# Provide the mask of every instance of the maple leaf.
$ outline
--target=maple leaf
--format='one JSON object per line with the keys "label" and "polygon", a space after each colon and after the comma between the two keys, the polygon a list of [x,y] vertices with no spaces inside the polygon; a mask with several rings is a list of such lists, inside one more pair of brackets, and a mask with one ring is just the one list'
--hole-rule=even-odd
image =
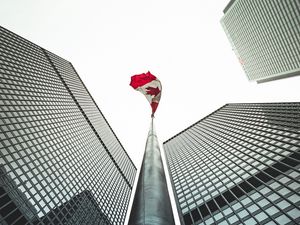
{"label": "maple leaf", "polygon": [[152,95],[157,96],[160,92],[160,91],[158,87],[155,88],[151,87],[147,87],[146,89],[147,91],[145,92],[149,95]]}

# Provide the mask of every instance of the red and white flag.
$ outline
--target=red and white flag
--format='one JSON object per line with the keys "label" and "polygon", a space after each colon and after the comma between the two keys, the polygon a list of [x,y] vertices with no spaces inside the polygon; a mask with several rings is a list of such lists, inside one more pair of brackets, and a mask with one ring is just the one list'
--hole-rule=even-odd
{"label": "red and white flag", "polygon": [[162,87],[160,81],[153,75],[148,71],[147,73],[144,73],[132,76],[131,79],[130,85],[136,90],[141,92],[141,93],[145,95],[151,106],[152,110],[152,118],[157,108],[161,97],[161,93]]}

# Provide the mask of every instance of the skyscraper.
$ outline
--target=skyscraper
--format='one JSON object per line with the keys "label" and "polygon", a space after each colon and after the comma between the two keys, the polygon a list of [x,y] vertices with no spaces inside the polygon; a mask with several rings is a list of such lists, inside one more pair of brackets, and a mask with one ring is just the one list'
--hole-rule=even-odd
{"label": "skyscraper", "polygon": [[263,82],[272,80],[296,75],[300,75],[300,4],[299,0],[275,0],[271,1],[251,0],[231,0],[224,10],[224,15],[221,20],[221,23],[234,51],[244,70],[249,80],[252,81]]}
{"label": "skyscraper", "polygon": [[125,217],[133,183],[135,178],[136,168],[98,107],[82,82],[71,63],[7,30],[0,26],[0,141],[1,163],[0,224],[9,224],[110,224],[118,225],[124,223]]}
{"label": "skyscraper", "polygon": [[178,210],[182,223],[186,225],[193,224],[209,225],[242,224],[248,225],[257,224],[275,224],[279,225],[300,223],[300,122],[300,103],[264,103],[256,104],[227,104],[163,143],[164,148]]}

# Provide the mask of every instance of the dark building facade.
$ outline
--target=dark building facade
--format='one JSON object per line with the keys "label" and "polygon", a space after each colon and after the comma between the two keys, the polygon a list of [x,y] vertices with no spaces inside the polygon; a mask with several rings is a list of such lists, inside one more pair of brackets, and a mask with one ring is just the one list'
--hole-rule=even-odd
{"label": "dark building facade", "polygon": [[[50,224],[51,222],[55,224],[63,222],[61,223],[68,225],[79,225],[86,224],[84,225],[91,224],[89,225],[98,224],[111,224],[107,217],[102,211],[99,206],[97,202],[89,191],[83,191],[77,195],[72,197],[72,199],[53,209],[41,218],[42,224]],[[40,222],[36,222],[37,225]]]}
{"label": "dark building facade", "polygon": [[113,224],[118,225],[124,223],[125,217],[133,183],[135,178],[136,168],[98,107],[82,82],[71,63],[7,30],[0,26],[0,143],[1,165],[0,224]]}
{"label": "dark building facade", "polygon": [[279,225],[300,223],[300,133],[300,103],[264,103],[256,104],[227,104],[168,140],[163,144],[178,210],[182,224],[211,225],[240,224],[251,225],[256,224]]}
{"label": "dark building facade", "polygon": [[231,0],[224,10],[224,15],[220,21],[233,49],[243,68],[249,80],[252,81],[263,82],[296,75],[300,75],[300,4],[299,0],[274,0],[270,1],[252,0]]}
{"label": "dark building facade", "polygon": [[[37,212],[33,206],[28,200],[25,194],[20,191],[13,180],[11,178],[6,172],[3,164],[0,164],[0,194],[1,198],[0,205],[0,214],[1,224],[5,225],[10,224],[17,220],[19,224],[25,224],[34,219],[34,216]],[[5,220],[2,219],[5,217]]]}

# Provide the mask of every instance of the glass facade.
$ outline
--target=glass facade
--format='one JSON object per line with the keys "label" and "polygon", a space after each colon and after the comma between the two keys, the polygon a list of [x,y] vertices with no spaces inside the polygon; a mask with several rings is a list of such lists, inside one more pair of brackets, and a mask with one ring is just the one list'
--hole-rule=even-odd
{"label": "glass facade", "polygon": [[228,38],[249,80],[254,80],[258,82],[262,82],[266,81],[300,74],[300,4],[299,0],[276,0],[268,1],[254,0],[250,1],[244,0],[232,0],[225,9],[223,18],[221,19],[221,23]]}
{"label": "glass facade", "polygon": [[291,225],[300,223],[300,122],[300,103],[264,103],[256,104],[227,104],[165,142],[163,146],[166,154],[167,162],[178,210],[182,224],[210,225],[241,224],[249,225],[256,224],[273,224],[282,225],[287,224]]}
{"label": "glass facade", "polygon": [[0,224],[6,225],[39,224],[123,224],[136,172],[136,168],[103,115],[82,82],[71,63],[7,30],[0,26],[0,155]]}

